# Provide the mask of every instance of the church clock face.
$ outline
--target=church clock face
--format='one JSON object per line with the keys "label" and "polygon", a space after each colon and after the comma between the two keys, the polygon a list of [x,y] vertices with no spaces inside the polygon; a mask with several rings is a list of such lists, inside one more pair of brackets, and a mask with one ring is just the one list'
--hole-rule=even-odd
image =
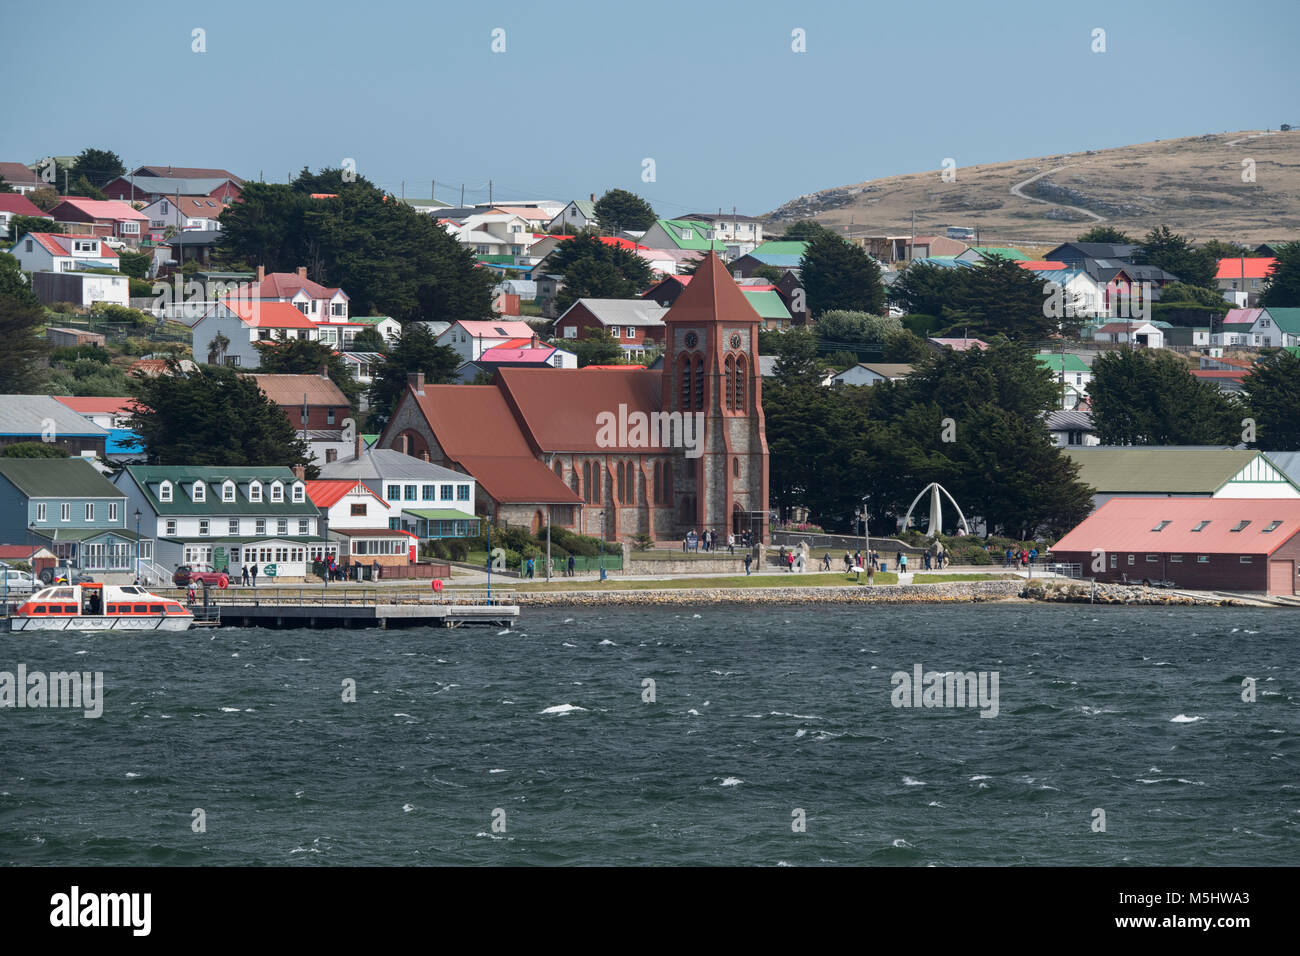
{"label": "church clock face", "polygon": [[742,340],[740,335],[737,333],[731,336],[730,343],[732,349],[740,349]]}
{"label": "church clock face", "polygon": [[696,348],[698,344],[698,335],[693,331],[691,332],[687,332],[685,336],[684,341],[686,347],[692,349]]}

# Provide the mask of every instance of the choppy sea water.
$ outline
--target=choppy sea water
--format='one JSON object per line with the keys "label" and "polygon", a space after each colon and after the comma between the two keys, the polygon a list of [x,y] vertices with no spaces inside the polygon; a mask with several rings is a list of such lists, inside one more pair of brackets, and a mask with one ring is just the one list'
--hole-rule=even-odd
{"label": "choppy sea water", "polygon": [[[0,669],[103,671],[106,691],[103,717],[86,720],[79,711],[0,709],[0,863],[25,865],[502,864],[984,865],[989,864],[1293,864],[1300,855],[1300,763],[1297,629],[1288,611],[991,605],[940,607],[526,610],[516,630],[199,630],[180,635],[6,635],[0,638]],[[894,708],[890,675],[920,663],[927,670],[998,671],[1000,713],[990,720],[973,709]],[[1241,699],[1247,677],[1257,680],[1255,702]],[[342,701],[345,680],[356,681],[356,703]],[[195,808],[202,808],[207,831],[194,833]],[[1097,808],[1105,812],[1106,832],[1094,832]]]}

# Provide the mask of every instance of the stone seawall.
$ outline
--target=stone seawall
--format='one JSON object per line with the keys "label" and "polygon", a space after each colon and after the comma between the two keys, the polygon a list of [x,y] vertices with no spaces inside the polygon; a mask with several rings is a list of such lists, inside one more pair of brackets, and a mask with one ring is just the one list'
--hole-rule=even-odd
{"label": "stone seawall", "polygon": [[1017,581],[907,585],[799,587],[691,588],[624,590],[619,589],[557,592],[514,592],[511,597],[521,606],[679,605],[684,606],[744,604],[864,604],[964,603],[1014,600],[1020,597],[1024,585]]}
{"label": "stone seawall", "polygon": [[1090,603],[1110,605],[1212,606],[1235,607],[1249,606],[1244,602],[1229,598],[1199,597],[1157,588],[1128,585],[1106,584],[1099,583],[1094,586],[1089,583],[1075,582],[1063,583],[1032,582],[1025,588],[1025,596],[1034,600],[1051,603]]}

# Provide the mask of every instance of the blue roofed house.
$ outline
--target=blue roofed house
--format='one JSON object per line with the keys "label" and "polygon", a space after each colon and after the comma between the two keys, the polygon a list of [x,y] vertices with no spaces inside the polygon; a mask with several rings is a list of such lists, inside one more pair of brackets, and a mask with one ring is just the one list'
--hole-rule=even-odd
{"label": "blue roofed house", "polygon": [[109,432],[48,395],[5,395],[0,403],[0,446],[24,442],[43,442],[57,445],[72,455],[80,456],[101,457],[105,455]]}
{"label": "blue roofed house", "polygon": [[320,527],[320,513],[306,493],[306,483],[302,475],[284,466],[165,466],[127,465],[116,479],[117,486],[126,496],[128,509],[143,511],[143,531],[156,539],[156,563],[169,575],[178,565],[208,565],[238,577],[243,565],[256,566],[263,579],[302,581],[310,561],[324,559],[327,543]]}
{"label": "blue roofed house", "polygon": [[794,272],[797,276],[800,266],[800,262],[808,244],[804,241],[789,241],[775,240],[762,243],[746,254],[739,257],[729,264],[728,268],[736,278],[750,278],[760,266],[767,265],[787,273]]}
{"label": "blue roofed house", "polygon": [[152,566],[154,541],[148,533],[137,539],[135,518],[122,491],[101,475],[89,461],[79,458],[49,459],[0,459],[0,542],[44,547],[72,566],[110,583],[129,583],[135,578],[137,565],[146,574]]}

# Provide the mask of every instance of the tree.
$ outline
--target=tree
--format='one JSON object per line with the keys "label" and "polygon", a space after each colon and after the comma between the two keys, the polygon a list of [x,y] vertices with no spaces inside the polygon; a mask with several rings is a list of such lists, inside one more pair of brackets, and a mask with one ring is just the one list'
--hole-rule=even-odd
{"label": "tree", "polygon": [[1260,305],[1266,307],[1300,307],[1300,242],[1293,242],[1283,245],[1278,251],[1275,263],[1270,268],[1265,286],[1260,297]]}
{"label": "tree", "polygon": [[1260,361],[1243,380],[1244,404],[1255,421],[1256,441],[1259,448],[1266,451],[1285,451],[1300,448],[1300,357],[1283,349]]}
{"label": "tree", "polygon": [[[37,335],[37,329],[44,324],[45,314],[40,304],[34,304],[25,296],[13,296],[0,288],[0,341],[5,345],[0,351],[0,394],[33,394],[42,392],[46,373],[45,360],[48,350],[45,340]],[[4,280],[0,277],[1,288]]]}
{"label": "tree", "polygon": [[306,374],[318,375],[323,368],[332,382],[339,388],[353,409],[358,406],[362,388],[340,356],[328,345],[318,341],[285,338],[266,342],[254,343],[259,355],[259,371],[270,374]]}
{"label": "tree", "polygon": [[354,336],[350,350],[354,352],[371,352],[382,353],[388,350],[388,343],[375,327],[367,327],[362,329]]}
{"label": "tree", "polygon": [[353,170],[345,170],[340,167],[324,168],[313,174],[305,165],[290,185],[293,190],[299,193],[309,194],[339,195],[347,188],[356,187],[376,192],[377,187],[365,177],[358,174]]}
{"label": "tree", "polygon": [[648,201],[626,190],[614,188],[606,191],[595,204],[594,211],[597,219],[602,228],[610,234],[615,234],[623,230],[647,230],[658,218]]}
{"label": "tree", "polygon": [[[138,409],[127,421],[127,426],[141,437],[149,463],[165,465],[277,466],[307,465],[309,450],[292,425],[288,416],[259,389],[254,379],[225,366],[204,365],[187,374],[173,361],[168,372],[154,378],[135,376],[128,387]],[[309,465],[308,476],[313,478],[318,469]]]}
{"label": "tree", "polygon": [[463,360],[451,347],[439,345],[434,335],[423,325],[413,324],[405,327],[401,340],[387,355],[384,362],[378,366],[368,394],[371,408],[369,423],[371,430],[382,430],[386,425],[401,396],[406,391],[409,373],[424,372],[427,384],[450,383]]}
{"label": "tree", "polygon": [[1014,341],[1041,341],[1057,331],[1064,319],[1049,317],[1043,281],[1030,271],[1021,268],[1012,260],[994,256],[981,265],[960,270],[954,284],[952,305],[942,307],[942,316],[952,334],[969,334],[985,338],[1002,335]]}
{"label": "tree", "polygon": [[1114,227],[1099,225],[1091,228],[1076,238],[1075,242],[1086,243],[1135,244],[1135,240],[1125,233]]}
{"label": "tree", "polygon": [[9,193],[11,194],[15,192],[14,188],[8,183],[2,175],[0,175],[0,193]]}
{"label": "tree", "polygon": [[1094,362],[1089,390],[1094,423],[1103,445],[1181,445],[1234,444],[1240,439],[1242,408],[1211,383],[1196,380],[1181,357],[1163,350],[1139,350],[1124,348],[1103,354]]}
{"label": "tree", "polygon": [[810,311],[815,318],[826,312],[838,309],[879,313],[884,310],[884,291],[879,267],[862,248],[851,245],[828,231],[809,240],[800,263],[800,274]]}
{"label": "tree", "polygon": [[9,297],[26,306],[39,309],[40,303],[23,273],[17,258],[6,252],[0,252],[0,295]]}
{"label": "tree", "polygon": [[97,191],[117,177],[124,175],[126,171],[119,156],[115,152],[93,148],[85,148],[77,157],[70,169],[72,179],[85,179],[90,186]]}
{"label": "tree", "polygon": [[41,186],[27,194],[27,199],[43,212],[47,212],[63,200],[54,186]]}
{"label": "tree", "polygon": [[65,458],[69,457],[68,451],[56,443],[36,442],[18,442],[0,448],[0,457],[24,459]]}
{"label": "tree", "polygon": [[784,278],[785,272],[771,265],[763,264],[754,269],[751,274],[751,278],[763,278],[774,284],[778,283]]}
{"label": "tree", "polygon": [[229,338],[221,332],[217,332],[207,345],[207,364],[223,366],[226,352],[231,344]]}
{"label": "tree", "polygon": [[129,277],[140,279],[146,279],[153,257],[149,252],[133,252],[124,250],[118,253],[120,272]]}
{"label": "tree", "polygon": [[802,385],[819,386],[825,371],[825,367],[819,357],[819,341],[812,331],[805,329],[792,329],[781,334],[776,351],[775,380],[785,387],[793,387]]}
{"label": "tree", "polygon": [[618,340],[607,330],[603,329],[589,329],[583,338],[576,340],[565,340],[564,348],[576,354],[579,368],[594,365],[625,364],[625,354]]}
{"label": "tree", "polygon": [[64,227],[50,219],[40,217],[15,215],[10,218],[10,237],[15,241],[28,233],[65,233]]}
{"label": "tree", "polygon": [[1199,248],[1205,253],[1216,260],[1228,258],[1253,258],[1262,256],[1263,254],[1235,243],[1224,242],[1216,239],[1204,242]]}
{"label": "tree", "polygon": [[1231,306],[1224,298],[1221,290],[1192,285],[1182,282],[1171,282],[1161,289],[1160,305],[1185,303],[1226,312]]}
{"label": "tree", "polygon": [[956,299],[962,271],[960,267],[948,268],[921,261],[913,261],[903,268],[895,279],[889,293],[890,300],[905,309],[908,313],[935,316],[940,316],[944,307],[952,304]]}
{"label": "tree", "polygon": [[84,175],[69,178],[65,196],[91,199],[103,201],[108,197]]}
{"label": "tree", "polygon": [[556,296],[555,306],[561,313],[579,298],[635,298],[649,286],[653,277],[648,263],[635,253],[616,244],[605,242],[593,232],[585,231],[560,243],[547,260],[547,271],[564,276],[564,286]]}
{"label": "tree", "polygon": [[1173,274],[1185,283],[1210,288],[1214,286],[1217,269],[1217,260],[1202,249],[1195,249],[1186,238],[1170,231],[1166,225],[1151,230],[1142,240],[1141,247],[1134,256],[1134,263],[1153,265]]}
{"label": "tree", "polygon": [[832,230],[812,220],[801,220],[789,225],[779,239],[783,241],[808,241],[818,238],[840,238],[840,236]]}

